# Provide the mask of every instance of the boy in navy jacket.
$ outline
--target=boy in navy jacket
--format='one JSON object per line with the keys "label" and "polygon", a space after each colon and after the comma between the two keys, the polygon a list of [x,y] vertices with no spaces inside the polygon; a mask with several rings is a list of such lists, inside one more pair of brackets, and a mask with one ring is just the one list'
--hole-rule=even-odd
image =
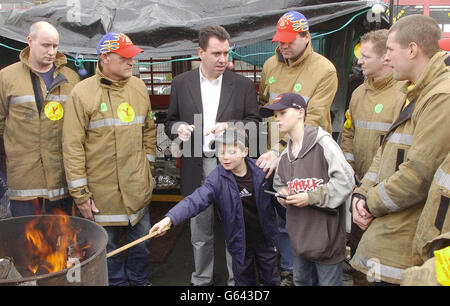
{"label": "boy in navy jacket", "polygon": [[158,232],[159,236],[164,234],[165,228],[178,225],[187,219],[193,217],[212,204],[216,206],[221,220],[227,247],[233,261],[232,265],[236,286],[256,286],[256,274],[254,270],[254,264],[256,263],[259,282],[263,285],[277,286],[280,282],[277,262],[278,258],[276,243],[277,228],[274,207],[279,205],[272,196],[264,192],[264,190],[272,190],[272,176],[269,180],[265,179],[265,173],[258,167],[253,159],[248,158],[248,140],[244,130],[234,127],[226,129],[222,134],[215,139],[216,150],[220,164],[213,170],[202,185],[176,205],[167,213],[165,218],[151,228],[150,233]]}

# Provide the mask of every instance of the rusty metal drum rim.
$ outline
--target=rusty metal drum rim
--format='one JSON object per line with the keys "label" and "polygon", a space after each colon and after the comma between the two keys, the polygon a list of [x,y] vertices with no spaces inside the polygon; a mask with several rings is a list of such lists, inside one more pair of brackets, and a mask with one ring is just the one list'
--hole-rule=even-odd
{"label": "rusty metal drum rim", "polygon": [[[106,230],[100,225],[93,221],[75,216],[68,216],[69,218],[83,220],[82,222],[86,222],[90,223],[95,224],[95,226],[99,228],[106,238],[105,240],[100,243],[104,244],[91,256],[87,259],[80,263],[80,268],[88,264],[99,256],[103,252],[105,252],[105,258],[106,256],[106,248],[108,237]],[[71,268],[66,268],[66,269],[55,272],[33,276],[26,277],[15,280],[0,280],[0,284],[24,283],[27,282],[37,281],[49,278],[66,274]],[[14,217],[14,219],[30,219],[30,220],[34,217],[63,217],[60,215],[27,215],[29,216]],[[4,219],[0,221],[1,222],[5,222],[10,219]]]}

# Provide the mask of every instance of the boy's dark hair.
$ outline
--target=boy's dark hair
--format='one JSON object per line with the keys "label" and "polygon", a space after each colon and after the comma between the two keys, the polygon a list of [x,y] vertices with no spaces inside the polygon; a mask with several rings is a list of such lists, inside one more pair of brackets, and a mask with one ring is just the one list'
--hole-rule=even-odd
{"label": "boy's dark hair", "polygon": [[208,46],[208,44],[210,37],[215,37],[220,41],[229,41],[230,37],[229,33],[222,26],[216,25],[210,25],[200,30],[198,37],[199,43],[199,47],[204,50],[206,50]]}

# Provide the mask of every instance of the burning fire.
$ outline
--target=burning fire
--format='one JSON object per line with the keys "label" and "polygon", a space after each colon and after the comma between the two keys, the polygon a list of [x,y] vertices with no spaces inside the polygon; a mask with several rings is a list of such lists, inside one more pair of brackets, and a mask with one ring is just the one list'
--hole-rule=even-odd
{"label": "burning fire", "polygon": [[29,264],[28,268],[34,276],[42,267],[49,273],[56,272],[70,267],[68,260],[70,255],[69,250],[73,250],[73,253],[82,254],[84,249],[89,248],[89,244],[80,247],[77,242],[77,234],[82,230],[76,230],[71,227],[69,223],[69,217],[61,211],[58,218],[35,218],[28,223],[25,228],[25,233],[27,241],[27,248],[35,262]]}

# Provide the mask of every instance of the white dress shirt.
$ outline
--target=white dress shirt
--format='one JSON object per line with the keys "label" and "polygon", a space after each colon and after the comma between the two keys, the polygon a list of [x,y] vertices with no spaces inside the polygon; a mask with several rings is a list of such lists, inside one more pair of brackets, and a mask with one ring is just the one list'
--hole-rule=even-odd
{"label": "white dress shirt", "polygon": [[209,144],[215,137],[213,133],[207,136],[204,135],[212,129],[213,129],[216,123],[216,120],[220,97],[222,81],[223,75],[212,81],[210,81],[205,77],[203,75],[201,71],[201,65],[199,69],[200,75],[200,81],[202,102],[203,112],[203,152],[209,152],[214,151],[209,148]]}

